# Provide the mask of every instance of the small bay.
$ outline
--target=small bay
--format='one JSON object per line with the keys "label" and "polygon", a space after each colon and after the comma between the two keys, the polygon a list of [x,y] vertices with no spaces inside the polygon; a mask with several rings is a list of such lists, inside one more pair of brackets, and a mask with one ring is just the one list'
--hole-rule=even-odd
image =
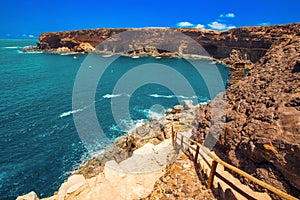
{"label": "small bay", "polygon": [[[74,82],[78,71],[87,58],[87,55],[62,55],[37,52],[33,53],[22,53],[22,48],[29,45],[35,45],[36,40],[0,40],[0,135],[0,199],[11,199],[34,190],[41,197],[46,197],[54,193],[70,173],[75,170],[94,153],[102,149],[87,149],[82,142],[76,130],[72,117],[91,105],[84,105],[81,109],[72,110],[72,98]],[[207,86],[203,74],[199,74],[191,63],[197,63],[197,66],[201,66],[201,72],[206,74],[209,79],[219,81],[217,77],[209,75],[213,67],[217,69],[225,89],[229,76],[229,69],[225,66],[206,59],[195,59],[191,60],[180,58],[163,58],[143,57],[136,59],[129,57],[120,56],[106,69],[99,81],[96,92],[94,102],[99,123],[108,138],[112,141],[116,138],[125,134],[136,126],[160,114],[151,109],[155,105],[159,105],[165,109],[171,108],[185,100],[192,100],[196,103],[204,103],[210,101],[216,94],[210,94],[209,87],[214,89],[214,85]],[[169,67],[183,76],[195,91],[195,95],[191,96],[187,95],[179,87],[176,95],[167,85],[163,86],[155,82],[144,84],[138,88],[134,88],[131,94],[124,92],[114,93],[114,89],[119,80],[132,70],[145,64],[162,65]],[[129,99],[129,109],[131,120],[126,120],[122,122],[126,129],[120,129],[116,123],[111,109],[112,99],[125,97]],[[171,75],[158,72],[158,76],[162,76],[168,79]],[[94,66],[90,66],[93,71]]]}

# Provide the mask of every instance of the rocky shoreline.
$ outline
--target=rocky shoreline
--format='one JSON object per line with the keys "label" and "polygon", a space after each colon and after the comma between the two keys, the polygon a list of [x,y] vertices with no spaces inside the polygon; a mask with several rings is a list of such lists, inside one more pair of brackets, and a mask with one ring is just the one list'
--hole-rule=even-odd
{"label": "rocky shoreline", "polygon": [[146,56],[159,57],[157,58],[165,57],[208,58],[218,61],[229,66],[232,70],[231,84],[237,81],[243,77],[245,70],[251,69],[256,62],[264,55],[273,44],[287,38],[299,35],[300,23],[292,24],[273,26],[264,26],[237,28],[222,32],[198,29],[194,28],[157,28],[135,29],[131,28],[123,29],[115,29],[111,28],[58,32],[52,32],[44,33],[39,36],[39,41],[35,47],[27,47],[22,50],[25,52],[30,52],[34,51],[59,54],[82,54],[91,52],[108,55],[118,54],[135,58]]}
{"label": "rocky shoreline", "polygon": [[103,152],[96,155],[90,160],[79,168],[74,174],[83,174],[87,178],[93,177],[97,174],[102,171],[105,163],[110,160],[114,160],[119,163],[123,161],[132,156],[133,151],[142,147],[148,143],[155,145],[159,144],[165,140],[171,138],[171,127],[173,122],[178,122],[180,118],[182,120],[186,119],[193,120],[188,122],[188,124],[193,125],[197,125],[197,112],[198,108],[205,105],[205,104],[198,105],[194,106],[191,101],[184,101],[183,106],[179,105],[175,106],[167,111],[164,117],[158,120],[156,119],[151,119],[127,134],[116,139],[116,141]]}
{"label": "rocky shoreline", "polygon": [[[266,52],[275,41],[287,35],[295,34],[299,28],[299,24],[289,24],[291,25],[249,27],[232,29],[228,31],[221,32],[215,31],[204,30],[193,28],[156,28],[134,29],[130,28],[126,29],[98,29],[58,32],[54,32],[44,33],[39,36],[39,42],[32,50],[51,52],[76,52],[80,53],[84,52],[99,51],[110,53],[124,52],[124,48],[129,50],[127,53],[131,55],[140,55],[144,54],[153,55],[169,53],[168,48],[172,49],[179,54],[195,54],[194,44],[188,41],[183,41],[177,42],[178,39],[183,40],[180,34],[173,34],[174,38],[168,38],[171,32],[177,32],[185,35],[202,45],[211,57],[218,59],[227,58],[233,49],[240,51],[242,55],[246,57],[253,62],[257,62]],[[165,46],[165,49],[157,48],[159,43],[163,39],[171,42],[170,46]],[[114,38],[106,45],[99,45],[109,38]],[[131,33],[129,38],[123,33],[125,32]],[[147,38],[147,40],[138,40],[141,38]],[[149,34],[151,34],[151,38],[149,40]],[[123,37],[127,37],[125,42]],[[120,41],[124,42],[120,44]]]}
{"label": "rocky shoreline", "polygon": [[[231,81],[226,91],[227,105],[224,128],[220,132],[220,138],[214,150],[219,157],[264,181],[294,196],[300,196],[300,174],[299,170],[300,156],[300,89],[300,24],[278,26],[238,28],[220,33],[213,31],[204,31],[193,29],[175,29],[191,37],[201,44],[212,57],[232,67]],[[116,141],[113,147],[109,148],[102,154],[92,159],[78,170],[75,174],[82,174],[87,178],[93,177],[101,172],[104,167],[104,162],[113,159],[120,162],[130,157],[133,151],[147,143],[158,144],[170,137],[168,122],[150,121],[138,128],[130,135],[125,136]],[[96,30],[76,31],[42,34],[39,38],[40,42],[34,50],[50,52],[65,47],[74,50],[82,43],[88,42],[90,46],[86,44],[81,47],[93,47],[113,35],[129,29],[94,29]],[[180,107],[174,108],[170,115],[171,121],[178,119],[178,115],[187,118],[192,118],[193,123],[197,129],[193,131],[196,139],[200,142],[208,135],[211,124],[211,102],[208,106],[202,105],[196,108],[190,109],[188,105],[184,109]],[[151,51],[145,51],[148,44],[141,44],[141,51],[129,52],[130,56],[145,55]],[[263,190],[242,178],[240,180],[254,189],[259,191]],[[179,114],[184,110],[188,110],[188,114]],[[154,48],[150,55],[155,56],[160,54],[153,54]],[[145,132],[152,133],[145,137]],[[274,194],[271,198],[278,199]],[[245,69],[250,71],[245,75]],[[82,48],[79,52],[86,52]]]}
{"label": "rocky shoreline", "polygon": [[[187,124],[196,125],[198,120],[196,117],[199,106],[204,106],[204,104],[194,106],[192,101],[184,101],[183,106],[179,105],[175,106],[167,111],[164,117],[158,120],[150,120],[126,135],[120,137],[110,146],[100,153],[96,155],[84,164],[69,177],[69,179],[65,181],[60,188],[52,197],[44,198],[44,200],[58,200],[60,195],[67,195],[62,199],[72,199],[72,194],[71,196],[66,191],[62,192],[64,184],[73,184],[74,180],[69,180],[72,177],[77,175],[83,177],[87,181],[95,178],[104,173],[108,163],[112,162],[121,163],[132,157],[134,152],[143,148],[148,145],[159,145],[167,141],[171,141],[172,127],[172,122],[178,122],[179,119],[184,120],[188,120]],[[172,154],[167,163],[161,166],[164,173],[160,174],[155,180],[158,180],[166,171],[168,165],[173,163],[176,159],[176,153]],[[35,193],[31,192],[26,195],[18,197],[18,200],[39,199]],[[151,189],[143,198],[146,198],[150,193]],[[161,169],[153,169],[157,171]]]}

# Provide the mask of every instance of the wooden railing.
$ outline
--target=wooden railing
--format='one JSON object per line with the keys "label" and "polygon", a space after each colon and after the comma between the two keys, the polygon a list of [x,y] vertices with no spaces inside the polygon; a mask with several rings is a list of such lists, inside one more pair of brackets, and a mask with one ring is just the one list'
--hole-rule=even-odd
{"label": "wooden railing", "polygon": [[[178,133],[192,129],[188,127],[190,125],[185,125],[186,127],[182,129],[177,126],[176,131],[174,125],[172,125],[172,142],[174,147],[177,148],[179,139],[180,145],[181,150],[183,145],[187,145],[188,149],[195,151],[194,162],[198,164],[198,157],[200,156],[210,168],[210,173],[208,177],[207,185],[208,189],[212,188],[214,177],[216,176],[225,182],[228,181],[227,179],[216,171],[218,164],[222,165],[226,168],[235,173],[246,178],[256,184],[264,188],[285,199],[290,200],[296,200],[298,199],[268,184],[239,169],[236,167],[225,162],[218,157],[210,151],[205,148],[199,143],[195,141],[190,138]],[[237,192],[238,192],[249,199],[255,199],[242,191],[237,188]],[[212,164],[204,157],[209,156],[212,160]],[[196,145],[196,150],[192,145],[192,144]],[[207,155],[203,155],[203,151],[205,154]],[[177,137],[180,136],[180,138]]]}

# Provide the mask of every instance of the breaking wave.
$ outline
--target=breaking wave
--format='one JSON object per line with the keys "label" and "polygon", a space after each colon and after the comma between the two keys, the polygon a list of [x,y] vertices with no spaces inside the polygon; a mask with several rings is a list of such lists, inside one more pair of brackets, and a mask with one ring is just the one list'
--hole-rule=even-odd
{"label": "breaking wave", "polygon": [[189,96],[177,95],[179,96],[173,95],[167,95],[153,94],[148,95],[155,98],[174,98],[189,99],[194,99],[198,98],[197,96],[187,97]]}
{"label": "breaking wave", "polygon": [[61,118],[68,116],[72,114],[80,112],[84,110],[85,109],[78,109],[76,110],[68,111],[61,114],[60,117]]}

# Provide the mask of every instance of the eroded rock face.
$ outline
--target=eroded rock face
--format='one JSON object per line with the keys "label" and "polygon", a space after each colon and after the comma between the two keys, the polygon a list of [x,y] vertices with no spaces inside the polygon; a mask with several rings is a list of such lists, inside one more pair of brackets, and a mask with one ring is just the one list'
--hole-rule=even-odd
{"label": "eroded rock face", "polygon": [[[174,49],[174,53],[181,54],[191,54],[198,53],[192,43],[185,43],[185,41],[176,41],[176,38],[164,38],[164,34],[163,32],[172,31],[180,32],[188,36],[196,41],[203,46],[210,56],[218,59],[230,57],[229,56],[233,49],[238,50],[245,59],[254,62],[258,61],[266,52],[274,42],[284,37],[293,37],[297,35],[300,28],[300,24],[294,24],[290,25],[257,27],[252,27],[238,28],[223,32],[212,31],[196,29],[197,28],[172,29],[168,28],[164,29],[99,29],[44,33],[39,36],[39,42],[37,46],[38,50],[49,51],[62,47],[67,47],[76,52],[90,52],[99,44],[112,36],[125,31],[140,30],[140,36],[148,37],[147,34],[153,34],[154,36],[152,40],[140,41],[134,41],[124,44],[119,43],[120,38],[114,37],[110,44],[111,45],[104,46],[99,50],[111,52],[122,52],[123,49],[118,48],[121,46],[131,47],[132,51],[127,53],[134,55],[139,54],[159,55],[165,53],[164,50],[170,49]],[[166,40],[170,40],[170,45],[164,49],[159,49],[154,45],[163,38]],[[90,44],[89,48],[81,48],[83,42],[86,46]],[[154,38],[156,34],[158,38]]]}
{"label": "eroded rock face", "polygon": [[[273,45],[263,58],[250,70],[246,77],[228,88],[226,93],[227,97],[227,108],[225,125],[218,144],[215,148],[215,150],[219,156],[264,181],[295,196],[299,195],[300,187],[300,113],[299,105],[300,93],[300,74],[295,68],[299,62],[300,56],[300,37],[293,38],[281,38],[279,42]],[[204,107],[200,109],[200,120],[198,134],[199,141],[207,133],[206,131],[210,125],[210,119],[209,108]]]}

